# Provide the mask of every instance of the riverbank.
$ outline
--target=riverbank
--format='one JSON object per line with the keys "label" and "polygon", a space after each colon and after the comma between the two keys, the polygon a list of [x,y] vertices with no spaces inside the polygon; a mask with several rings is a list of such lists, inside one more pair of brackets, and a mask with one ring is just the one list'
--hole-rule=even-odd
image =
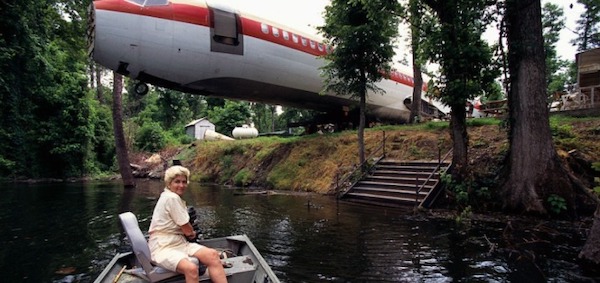
{"label": "riverbank", "polygon": [[[192,171],[192,181],[214,183],[239,187],[284,190],[298,192],[313,192],[321,194],[335,193],[337,179],[352,170],[358,163],[356,131],[346,131],[341,133],[327,134],[316,134],[298,137],[262,137],[254,139],[229,141],[198,141],[184,148],[172,149],[162,153],[157,166],[147,174],[151,177],[160,177],[165,165],[173,160],[179,160]],[[375,152],[382,144],[385,135],[385,152],[387,158],[402,160],[436,160],[451,149],[451,142],[447,122],[431,122],[417,125],[387,126],[365,129],[365,148],[367,157],[380,156],[382,152]],[[600,162],[600,118],[580,118],[552,117],[551,122],[554,140],[557,150],[570,170],[588,186],[593,186],[595,173],[591,167],[592,162]],[[506,131],[500,119],[469,119],[469,165],[477,186],[484,186],[492,189],[498,183],[504,157],[508,149],[508,141]]]}

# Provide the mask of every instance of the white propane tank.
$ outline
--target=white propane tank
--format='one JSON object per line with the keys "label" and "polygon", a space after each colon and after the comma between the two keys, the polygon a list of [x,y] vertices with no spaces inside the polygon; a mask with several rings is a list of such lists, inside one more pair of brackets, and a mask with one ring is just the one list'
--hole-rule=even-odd
{"label": "white propane tank", "polygon": [[232,136],[237,139],[254,138],[258,137],[258,131],[257,129],[253,127],[249,127],[248,125],[242,125],[242,127],[235,127],[232,131]]}

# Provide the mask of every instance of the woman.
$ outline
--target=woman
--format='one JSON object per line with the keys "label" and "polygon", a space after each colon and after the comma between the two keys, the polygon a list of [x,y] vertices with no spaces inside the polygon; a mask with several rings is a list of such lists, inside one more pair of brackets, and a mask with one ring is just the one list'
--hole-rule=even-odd
{"label": "woman", "polygon": [[172,166],[166,170],[164,179],[166,186],[155,207],[149,229],[149,244],[152,260],[164,268],[184,274],[186,283],[197,283],[199,279],[198,266],[189,260],[188,257],[196,257],[202,264],[206,265],[212,282],[217,283],[227,282],[224,270],[217,251],[196,243],[188,242],[186,238],[191,240],[196,238],[196,234],[190,222],[186,204],[181,197],[187,188],[190,173],[187,168],[180,166]]}

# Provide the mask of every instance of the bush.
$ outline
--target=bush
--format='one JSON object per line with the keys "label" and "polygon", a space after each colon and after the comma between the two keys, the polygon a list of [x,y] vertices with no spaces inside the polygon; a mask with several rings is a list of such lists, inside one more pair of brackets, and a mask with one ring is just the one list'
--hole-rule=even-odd
{"label": "bush", "polygon": [[140,150],[154,152],[160,150],[166,146],[166,138],[163,132],[162,128],[159,123],[153,122],[147,122],[139,129],[136,135],[136,139],[135,143],[136,147]]}
{"label": "bush", "polygon": [[247,186],[251,183],[253,176],[252,172],[251,172],[247,169],[245,168],[241,170],[234,176],[234,184],[237,186]]}

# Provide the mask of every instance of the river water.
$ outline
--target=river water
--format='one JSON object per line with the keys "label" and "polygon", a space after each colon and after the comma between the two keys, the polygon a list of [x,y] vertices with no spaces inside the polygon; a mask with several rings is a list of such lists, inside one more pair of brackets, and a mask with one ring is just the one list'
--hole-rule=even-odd
{"label": "river water", "polygon": [[[580,235],[566,235],[569,240],[562,245],[549,245],[547,251],[538,251],[536,264],[527,263],[520,257],[496,251],[493,246],[500,243],[506,223],[473,223],[468,230],[451,220],[430,219],[414,215],[411,209],[393,209],[338,202],[332,197],[308,194],[291,195],[285,194],[237,195],[233,189],[191,183],[184,197],[188,204],[196,207],[203,229],[204,238],[241,234],[247,234],[282,282],[593,282],[597,275],[583,274],[575,260],[584,240]],[[118,249],[123,249],[117,215],[123,211],[133,211],[137,216],[143,231],[147,231],[153,206],[163,187],[160,181],[139,181],[137,189],[125,190],[117,183],[0,184],[3,194],[0,200],[0,282],[92,282]]]}

